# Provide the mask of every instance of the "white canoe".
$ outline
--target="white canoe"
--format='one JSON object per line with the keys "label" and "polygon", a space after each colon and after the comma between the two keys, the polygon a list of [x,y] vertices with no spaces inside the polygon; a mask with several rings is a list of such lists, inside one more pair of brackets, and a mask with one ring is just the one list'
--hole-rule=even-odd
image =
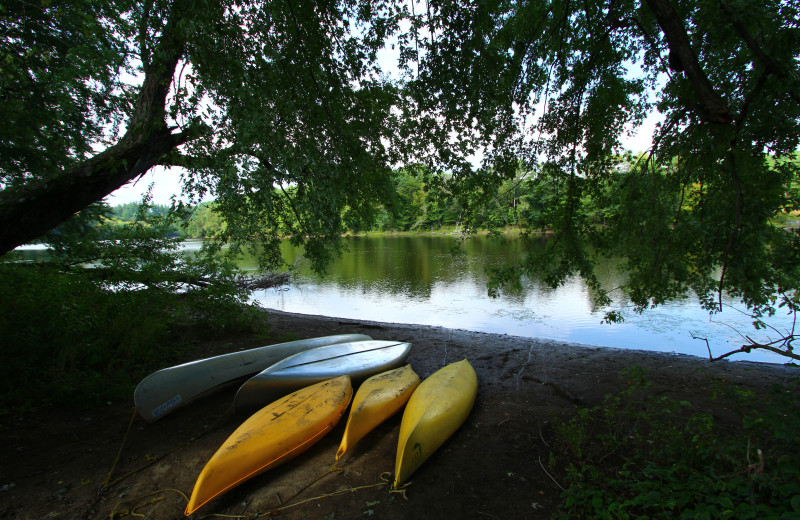
{"label": "white canoe", "polygon": [[343,334],[301,340],[271,345],[207,358],[163,369],[147,376],[137,386],[134,393],[135,404],[141,416],[150,423],[183,406],[195,399],[247,376],[253,375],[290,356],[311,349],[333,344],[357,341],[370,340],[370,336],[359,334]]}
{"label": "white canoe", "polygon": [[371,340],[330,345],[309,350],[289,357],[273,365],[247,380],[238,391],[234,403],[236,412],[252,412],[302,387],[343,375],[349,375],[356,385],[373,375],[403,366],[410,352],[411,344],[406,342]]}

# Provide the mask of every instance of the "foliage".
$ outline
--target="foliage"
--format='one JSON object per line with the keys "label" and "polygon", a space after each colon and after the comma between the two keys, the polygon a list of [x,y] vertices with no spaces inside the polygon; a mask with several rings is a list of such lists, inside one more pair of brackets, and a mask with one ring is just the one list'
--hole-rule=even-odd
{"label": "foliage", "polygon": [[93,155],[93,144],[106,143],[106,122],[118,128],[120,122],[117,107],[129,104],[130,89],[121,84],[120,73],[131,70],[122,58],[126,53],[135,29],[130,19],[126,18],[125,11],[132,8],[133,2],[109,0],[86,0],[43,2],[24,2],[4,0],[0,3],[0,23],[3,35],[0,45],[0,118],[4,123],[0,129],[0,185],[13,186],[55,173]]}
{"label": "foliage", "polygon": [[[623,257],[632,275],[623,288],[641,311],[693,290],[709,309],[719,309],[722,291],[741,299],[756,316],[773,313],[781,306],[797,309],[792,293],[800,286],[800,242],[795,234],[771,224],[774,218],[796,207],[797,152],[800,135],[800,72],[797,67],[800,32],[797,2],[715,2],[646,0],[577,2],[482,2],[463,7],[444,3],[418,15],[419,75],[408,85],[428,112],[440,114],[429,122],[442,132],[468,140],[454,141],[448,188],[465,208],[482,208],[498,187],[514,178],[519,162],[540,197],[532,202],[527,229],[552,231],[556,238],[544,254],[531,254],[526,261],[507,273],[506,279],[535,271],[555,285],[577,272],[597,289],[598,303],[608,303],[593,271],[600,256]],[[622,156],[620,138],[656,107],[663,116],[650,151],[639,157]],[[458,147],[485,150],[482,168],[473,171],[461,166]],[[478,212],[464,211],[464,216],[480,219]]]}
{"label": "foliage", "polygon": [[[132,202],[110,207],[110,214],[117,220],[125,222],[132,222],[137,220],[140,211],[141,203],[139,202]],[[170,213],[170,206],[161,204],[153,204],[149,206],[148,215],[156,215],[165,216]]]}
{"label": "foliage", "polygon": [[454,225],[458,222],[459,208],[448,194],[437,190],[435,176],[428,167],[420,164],[415,164],[411,166],[395,169],[392,173],[391,179],[393,196],[385,202],[373,228],[382,231],[418,231],[440,229],[446,225]]}
{"label": "foliage", "polygon": [[[497,287],[532,272],[554,286],[576,273],[585,278],[602,305],[610,301],[594,274],[601,258],[622,257],[631,276],[622,288],[642,311],[693,290],[710,311],[719,309],[724,291],[743,301],[756,318],[799,308],[795,293],[800,286],[800,235],[772,225],[783,214],[796,210],[800,135],[800,8],[796,1],[736,2],[642,0],[441,2],[418,9],[415,1],[361,0],[263,2],[259,0],[59,0],[47,2],[0,2],[0,95],[4,125],[0,135],[0,252],[28,242],[155,166],[182,168],[185,190],[195,202],[216,196],[208,225],[194,230],[228,243],[233,253],[254,245],[263,266],[279,267],[278,239],[290,236],[318,271],[341,250],[343,233],[374,228],[418,229],[451,224],[464,230],[511,225],[554,234],[546,252],[531,251],[524,262],[498,271]],[[619,140],[656,109],[663,117],[650,150],[640,156],[624,155]],[[379,52],[394,49],[400,72],[390,77],[379,65]]]}
{"label": "foliage", "polygon": [[168,217],[145,215],[148,210],[146,204],[140,212],[141,220],[122,228],[98,225],[96,220],[107,212],[107,207],[97,207],[56,229],[49,238],[51,259],[35,263],[12,261],[0,262],[0,335],[3,339],[0,355],[0,412],[53,405],[68,406],[89,406],[112,399],[129,398],[136,382],[148,372],[161,367],[176,355],[183,335],[197,329],[215,333],[264,328],[265,323],[259,312],[246,304],[246,293],[236,285],[236,272],[219,259],[181,255],[178,238],[164,238],[172,223]]}
{"label": "foliage", "polygon": [[[376,217],[375,200],[389,200],[389,162],[397,162],[406,147],[397,134],[399,88],[379,72],[376,55],[390,35],[397,32],[406,8],[382,1],[300,2],[267,3],[256,0],[150,0],[143,2],[107,0],[99,2],[2,3],[0,14],[4,32],[0,52],[4,56],[0,97],[20,101],[4,105],[7,127],[2,135],[3,159],[0,163],[0,251],[5,252],[34,238],[155,165],[183,168],[187,193],[201,201],[210,191],[218,200],[216,208],[227,223],[219,236],[237,246],[260,238],[265,264],[278,262],[276,237],[291,236],[296,243],[308,243],[306,254],[319,269],[336,250],[340,235],[348,228],[364,227]],[[106,148],[93,158],[88,151]],[[62,53],[65,41],[75,46]]]}
{"label": "foliage", "polygon": [[[225,224],[223,217],[217,209],[217,204],[213,202],[203,202],[193,207],[185,207],[181,209],[181,218],[177,218],[178,215],[173,213],[171,206],[155,204],[149,204],[146,216],[158,216],[174,219],[168,231],[169,235],[178,235],[184,238],[214,238],[223,234],[225,230]],[[139,222],[141,203],[128,203],[111,207],[109,216],[113,220],[107,224],[123,226],[133,222]]]}
{"label": "foliage", "polygon": [[564,468],[566,487],[559,517],[623,519],[634,518],[796,518],[800,513],[800,472],[795,461],[800,456],[797,433],[800,426],[800,403],[797,399],[797,385],[775,388],[768,402],[757,401],[751,393],[728,386],[716,399],[726,399],[738,415],[741,424],[734,428],[723,426],[718,418],[696,409],[688,402],[653,396],[647,392],[649,385],[642,370],[632,370],[628,387],[617,395],[607,397],[603,405],[590,409],[582,409],[574,418],[559,425],[559,452],[550,463]]}
{"label": "foliage", "polygon": [[184,228],[185,236],[193,238],[212,238],[221,236],[225,230],[225,223],[222,216],[216,209],[216,204],[209,202],[205,202],[198,205],[193,211],[189,219]]}

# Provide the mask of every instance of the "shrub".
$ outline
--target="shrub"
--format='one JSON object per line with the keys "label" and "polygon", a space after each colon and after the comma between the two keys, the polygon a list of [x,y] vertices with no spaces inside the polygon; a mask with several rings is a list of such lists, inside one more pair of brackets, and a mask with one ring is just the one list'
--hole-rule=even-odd
{"label": "shrub", "polygon": [[776,387],[769,401],[756,403],[752,395],[733,388],[727,391],[727,397],[740,411],[741,426],[733,429],[721,427],[712,415],[694,410],[689,402],[648,395],[648,384],[641,371],[634,371],[628,388],[616,395],[607,397],[603,405],[581,411],[570,420],[558,425],[559,451],[551,460],[553,467],[563,467],[567,484],[558,518],[627,519],[631,518],[742,519],[787,519],[800,517],[800,414],[796,386],[789,388]]}
{"label": "shrub", "polygon": [[38,262],[22,262],[12,254],[5,256],[0,268],[0,414],[13,410],[32,409],[54,405],[78,407],[130,396],[140,378],[176,356],[183,334],[198,328],[210,331],[251,330],[266,327],[264,315],[246,303],[247,293],[237,283],[237,271],[217,256],[190,257],[180,254],[179,239],[164,238],[170,223],[168,218],[156,216],[115,231],[97,225],[89,226],[72,222],[49,237],[51,259]]}

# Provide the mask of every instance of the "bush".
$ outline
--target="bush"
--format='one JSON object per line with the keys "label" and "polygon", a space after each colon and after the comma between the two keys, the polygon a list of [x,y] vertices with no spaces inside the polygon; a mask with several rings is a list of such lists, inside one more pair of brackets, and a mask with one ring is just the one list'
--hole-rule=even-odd
{"label": "bush", "polygon": [[252,329],[261,325],[258,311],[223,295],[198,292],[178,293],[152,289],[128,290],[107,290],[84,273],[63,273],[50,265],[0,264],[0,369],[0,412],[57,405],[88,406],[109,400],[130,398],[132,390],[141,377],[177,354],[183,332],[200,327],[213,331]]}
{"label": "bush", "polygon": [[0,267],[0,413],[52,406],[90,406],[105,401],[131,397],[135,384],[145,375],[175,357],[184,334],[199,328],[210,331],[252,330],[267,327],[262,313],[246,303],[247,293],[237,285],[237,271],[224,261],[212,256],[188,257],[180,253],[179,240],[164,237],[171,221],[164,217],[153,217],[115,232],[101,226],[72,222],[49,237],[51,259],[27,264],[7,254]]}
{"label": "bush", "polygon": [[560,452],[551,459],[552,466],[565,468],[566,489],[558,518],[626,519],[632,518],[741,519],[787,519],[800,517],[800,408],[797,399],[797,388],[776,387],[769,402],[755,401],[752,395],[731,389],[726,397],[741,410],[741,428],[721,428],[713,416],[692,410],[691,403],[646,394],[647,382],[641,372],[633,372],[630,386],[618,395],[608,397],[602,406],[583,410],[570,420],[558,425]]}

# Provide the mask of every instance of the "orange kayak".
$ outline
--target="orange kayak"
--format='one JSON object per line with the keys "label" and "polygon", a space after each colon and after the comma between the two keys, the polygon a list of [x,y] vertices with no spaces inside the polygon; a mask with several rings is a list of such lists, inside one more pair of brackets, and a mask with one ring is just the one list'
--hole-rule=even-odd
{"label": "orange kayak", "polygon": [[268,405],[253,415],[237,428],[210,459],[199,475],[185,512],[187,516],[216,497],[245,481],[302,453],[333,429],[345,412],[352,398],[352,388],[349,376],[345,375],[303,388]]}

